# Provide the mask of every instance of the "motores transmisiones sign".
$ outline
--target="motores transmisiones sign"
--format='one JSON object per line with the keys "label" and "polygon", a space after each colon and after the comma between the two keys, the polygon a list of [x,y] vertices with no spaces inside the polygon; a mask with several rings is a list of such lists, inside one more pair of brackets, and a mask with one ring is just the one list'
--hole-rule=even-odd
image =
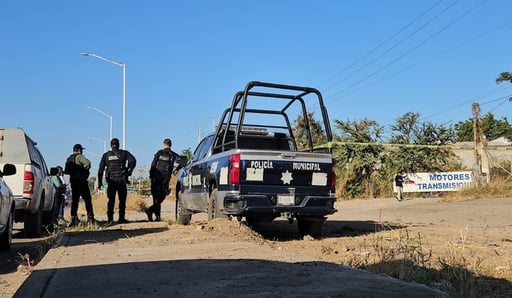
{"label": "motores transmisiones sign", "polygon": [[455,191],[465,186],[470,186],[473,182],[473,176],[471,171],[462,171],[460,172],[452,172],[430,173],[409,173],[404,175],[403,192],[434,192]]}

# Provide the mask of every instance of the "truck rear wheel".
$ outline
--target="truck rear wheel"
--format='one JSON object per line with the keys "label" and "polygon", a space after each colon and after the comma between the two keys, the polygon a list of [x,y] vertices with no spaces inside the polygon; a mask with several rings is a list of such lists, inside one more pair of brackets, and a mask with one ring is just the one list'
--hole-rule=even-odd
{"label": "truck rear wheel", "polygon": [[30,237],[40,237],[42,234],[42,222],[43,216],[44,200],[44,196],[42,196],[41,199],[39,207],[36,213],[32,213],[28,210],[25,211],[24,218],[24,232],[25,236]]}
{"label": "truck rear wheel", "polygon": [[183,204],[183,200],[181,191],[178,191],[176,203],[176,213],[175,211],[176,217],[176,221],[178,224],[187,225],[190,223],[192,215],[191,213],[184,209]]}
{"label": "truck rear wheel", "polygon": [[213,190],[210,195],[208,202],[208,221],[209,221],[215,218],[228,218],[228,216],[224,214],[221,210],[221,204],[218,200],[217,191],[217,189],[213,189]]}
{"label": "truck rear wheel", "polygon": [[0,250],[3,251],[9,250],[11,248],[12,240],[12,236],[14,220],[14,211],[10,211],[12,212],[9,212],[9,217],[4,231],[0,236]]}
{"label": "truck rear wheel", "polygon": [[308,235],[313,237],[316,238],[320,237],[322,234],[322,230],[324,219],[316,219],[312,220],[306,219],[297,219],[299,234],[302,236]]}
{"label": "truck rear wheel", "polygon": [[59,199],[57,195],[57,193],[54,198],[54,201],[51,210],[47,211],[43,211],[43,215],[42,222],[44,226],[48,231],[49,232],[54,232],[54,225],[57,224],[57,213],[59,209]]}

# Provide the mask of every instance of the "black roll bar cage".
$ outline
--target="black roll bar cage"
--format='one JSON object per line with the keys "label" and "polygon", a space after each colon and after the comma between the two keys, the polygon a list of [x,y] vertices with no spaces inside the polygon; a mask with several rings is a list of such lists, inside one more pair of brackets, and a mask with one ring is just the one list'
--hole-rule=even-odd
{"label": "black roll bar cage", "polygon": [[[245,113],[282,115],[286,121],[287,127],[267,125],[258,125],[258,127],[263,127],[287,129],[291,137],[293,134],[288,115],[286,111],[295,101],[299,102],[302,110],[302,116],[305,123],[306,127],[310,128],[304,97],[310,94],[316,95],[322,116],[324,129],[328,142],[332,142],[332,133],[327,111],[323,102],[321,93],[315,88],[263,82],[255,81],[251,81],[246,86],[244,90],[236,93],[233,99],[231,107],[225,110],[216,129],[216,139],[212,147],[224,151],[227,144],[226,142],[228,133],[234,125],[234,148],[238,149],[238,142],[244,121]],[[248,97],[287,99],[290,100],[279,110],[273,110],[255,109],[247,108]],[[309,147],[309,151],[313,151],[313,144],[311,132],[308,128],[307,133]],[[296,94],[291,94],[281,93],[272,90],[279,90],[300,91]],[[253,88],[262,88],[269,89],[269,92],[252,91]],[[238,113],[237,123],[233,123],[234,113]],[[222,134],[222,138],[219,138],[220,134]],[[228,142],[233,144],[233,141]]]}

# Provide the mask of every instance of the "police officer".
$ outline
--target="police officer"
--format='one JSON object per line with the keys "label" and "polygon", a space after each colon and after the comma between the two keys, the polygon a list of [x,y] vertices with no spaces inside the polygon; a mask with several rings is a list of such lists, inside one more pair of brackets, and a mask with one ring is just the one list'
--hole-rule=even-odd
{"label": "police officer", "polygon": [[66,161],[64,173],[69,175],[72,194],[71,212],[71,221],[70,226],[76,226],[79,222],[77,215],[77,211],[80,198],[81,196],[86,206],[88,222],[91,223],[95,223],[93,208],[92,203],[92,199],[88,183],[89,172],[90,168],[90,162],[83,154],[83,148],[81,144],[75,144],[73,148],[73,153],[68,157]]}
{"label": "police officer", "polygon": [[[119,141],[117,138],[113,138],[110,143],[111,150],[103,154],[103,155],[100,161],[98,173],[98,181],[103,181],[103,174],[105,170],[105,174],[107,183],[107,198],[108,196],[107,211],[108,223],[113,224],[113,220],[116,192],[119,200],[119,216],[118,223],[126,223],[125,212],[126,207],[127,189],[128,178],[132,173],[136,165],[136,159],[129,151],[120,149],[119,146]],[[102,184],[98,182],[98,190],[101,190]]]}
{"label": "police officer", "polygon": [[166,138],[163,142],[163,148],[155,153],[150,169],[151,191],[153,199],[153,205],[145,210],[149,221],[154,221],[152,216],[154,213],[156,222],[161,220],[161,204],[170,192],[169,183],[173,172],[174,162],[179,155],[171,150],[172,143],[170,139]]}

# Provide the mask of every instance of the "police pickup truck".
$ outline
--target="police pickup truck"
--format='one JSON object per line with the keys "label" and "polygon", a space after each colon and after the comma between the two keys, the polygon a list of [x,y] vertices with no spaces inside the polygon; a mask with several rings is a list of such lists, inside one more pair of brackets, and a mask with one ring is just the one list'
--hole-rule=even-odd
{"label": "police pickup truck", "polygon": [[[284,217],[291,223],[297,221],[299,233],[303,235],[319,236],[327,215],[337,211],[334,207],[336,176],[334,172],[334,162],[329,146],[318,147],[313,143],[310,119],[311,112],[306,107],[316,108],[321,112],[322,121],[317,122],[322,126],[323,139],[327,142],[332,141],[332,134],[327,112],[319,91],[313,88],[251,81],[247,84],[244,90],[235,94],[231,107],[224,111],[214,133],[208,135],[201,140],[188,164],[179,171],[176,188],[176,218],[178,223],[186,224],[190,222],[192,214],[200,212],[208,212],[208,219],[227,217],[235,217],[239,220],[245,219],[250,226],[271,222],[276,218]],[[300,133],[292,126],[289,117],[300,119],[302,123]],[[297,147],[298,142],[302,148]]]}

